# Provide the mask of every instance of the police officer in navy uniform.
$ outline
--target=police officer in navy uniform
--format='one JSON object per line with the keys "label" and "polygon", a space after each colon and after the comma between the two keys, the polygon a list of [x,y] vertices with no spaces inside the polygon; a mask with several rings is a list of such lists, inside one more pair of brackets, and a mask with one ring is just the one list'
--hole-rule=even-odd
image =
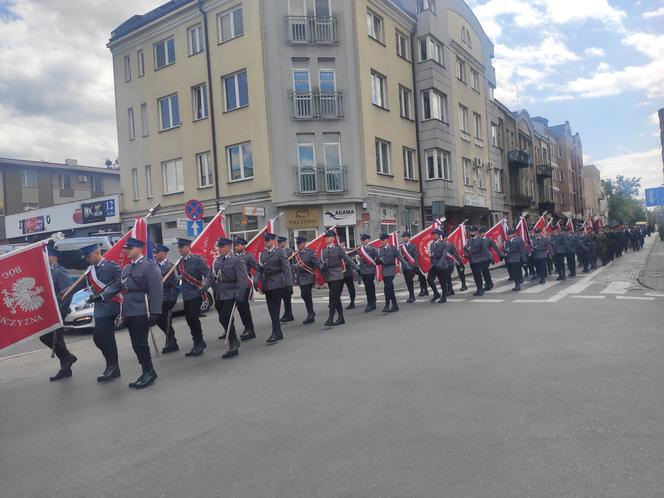
{"label": "police officer in navy uniform", "polygon": [[178,294],[175,273],[170,271],[173,265],[168,259],[169,248],[162,244],[156,244],[154,250],[155,261],[159,268],[163,279],[164,276],[170,272],[169,276],[163,283],[163,296],[161,318],[157,324],[164,333],[166,338],[165,344],[161,352],[165,354],[178,351],[179,348],[172,324],[172,310],[177,300]]}
{"label": "police officer in navy uniform", "polygon": [[378,262],[381,266],[383,278],[383,282],[385,301],[383,312],[398,312],[399,308],[394,289],[394,279],[396,275],[396,267],[397,261],[401,263],[403,270],[410,270],[411,268],[402,256],[398,248],[389,243],[390,235],[384,233],[380,235],[380,246],[378,252]]}
{"label": "police officer in navy uniform", "polygon": [[501,250],[493,240],[485,237],[487,229],[486,227],[480,227],[478,230],[478,237],[484,241],[489,256],[482,266],[482,275],[485,283],[484,288],[485,292],[493,288],[493,284],[490,269],[490,265],[493,264],[493,256],[490,249],[493,249],[502,260],[503,255]]}
{"label": "police officer in navy uniform", "polygon": [[106,362],[106,367],[101,376],[97,377],[98,382],[105,383],[121,376],[118,361],[118,353],[115,335],[115,322],[120,312],[120,303],[123,299],[119,296],[104,297],[100,295],[108,284],[118,283],[123,269],[116,263],[102,257],[99,245],[95,243],[84,247],[80,249],[84,258],[89,265],[84,282],[78,285],[74,292],[87,286],[93,294],[88,299],[88,303],[94,303],[94,309],[93,314],[95,322],[93,333],[93,339],[95,344],[102,353]]}
{"label": "police officer in navy uniform", "polygon": [[573,229],[567,229],[566,242],[566,257],[569,275],[571,277],[576,277],[576,254],[578,247],[578,241],[577,237],[574,233]]}
{"label": "police officer in navy uniform", "polygon": [[285,251],[275,246],[276,235],[267,232],[264,233],[265,249],[260,253],[258,262],[259,268],[255,276],[255,283],[261,282],[262,286],[262,290],[265,295],[269,314],[272,324],[272,332],[267,341],[270,346],[283,339],[283,335],[280,323],[280,313],[281,303],[288,287],[292,287],[293,283],[292,276],[292,270]]}
{"label": "police officer in navy uniform", "polygon": [[432,240],[429,245],[430,267],[427,276],[427,281],[433,292],[433,296],[431,299],[431,304],[437,301],[441,298],[441,294],[438,290],[436,284],[436,279],[438,278],[441,290],[444,294],[444,288],[443,290],[444,283],[439,272],[436,268],[433,263],[439,256],[440,245],[442,244],[441,237],[444,232],[439,228],[434,228],[432,231]]}
{"label": "police officer in navy uniform", "polygon": [[[350,299],[350,302],[348,306],[346,306],[346,310],[350,310],[355,308],[356,289],[355,286],[355,277],[353,269],[349,264],[344,271],[344,283],[348,291]],[[341,247],[346,251],[347,255],[353,259],[351,255],[353,251],[346,247],[345,242],[341,241]]]}
{"label": "police officer in navy uniform", "polygon": [[558,275],[557,280],[566,280],[565,260],[567,251],[567,235],[558,230],[550,236],[550,241],[552,248],[553,257],[556,270]]}
{"label": "police officer in navy uniform", "polygon": [[491,256],[488,245],[483,238],[478,237],[479,228],[472,226],[469,230],[470,236],[464,247],[464,251],[465,255],[469,261],[477,290],[473,295],[476,296],[483,296],[487,283],[484,279],[485,271],[484,267],[488,265],[491,260]]}
{"label": "police officer in navy uniform", "polygon": [[524,242],[517,234],[517,229],[511,228],[507,230],[507,239],[504,243],[504,257],[509,276],[514,284],[513,291],[520,291],[523,281],[522,266],[527,260],[528,252]]}
{"label": "police officer in navy uniform", "polygon": [[[286,287],[283,298],[284,313],[280,319],[280,322],[284,323],[294,321],[294,317],[292,311],[292,303],[293,287],[292,284]],[[279,236],[277,238],[277,247],[283,250],[289,262],[294,250],[287,246],[287,237]]]}
{"label": "police officer in navy uniform", "polygon": [[375,288],[376,268],[376,261],[378,257],[378,250],[369,243],[371,237],[367,234],[361,234],[360,238],[361,242],[361,248],[358,248],[357,253],[359,261],[359,274],[363,280],[367,302],[365,312],[369,312],[376,309],[376,292]]}
{"label": "police officer in navy uniform", "polygon": [[[55,376],[50,377],[49,381],[57,381],[72,376],[71,366],[77,361],[77,357],[70,352],[67,348],[63,336],[64,332],[64,328],[60,328],[56,330],[40,336],[40,341],[48,347],[52,349],[60,362],[60,369]],[[60,314],[63,320],[69,312],[73,291],[67,298],[63,300],[60,296],[70,287],[70,281],[69,274],[58,263],[60,252],[52,246],[48,246],[47,249],[50,271],[54,289],[58,302],[58,306]]]}
{"label": "police officer in navy uniform", "polygon": [[240,341],[236,333],[234,321],[231,323],[232,316],[237,304],[247,298],[247,289],[249,285],[248,275],[245,260],[232,252],[232,240],[225,238],[220,238],[217,243],[219,255],[214,261],[210,276],[206,280],[206,287],[212,286],[215,297],[215,304],[219,317],[219,321],[228,337],[229,348],[222,356],[223,360],[239,355]]}
{"label": "police officer in navy uniform", "polygon": [[234,253],[243,260],[247,269],[248,275],[248,280],[249,284],[245,292],[246,296],[237,303],[237,310],[243,325],[244,329],[240,337],[241,342],[256,338],[253,320],[250,307],[250,300],[252,293],[253,280],[251,276],[251,269],[255,272],[258,270],[258,264],[254,256],[246,250],[247,241],[237,236],[234,241]]}
{"label": "police officer in navy uniform", "polygon": [[300,289],[301,297],[304,301],[307,312],[307,317],[303,322],[304,325],[314,323],[315,319],[315,315],[312,297],[312,290],[314,285],[316,270],[320,270],[320,261],[315,252],[311,249],[306,247],[307,239],[299,236],[295,238],[297,249],[292,259],[295,271],[296,282]]}
{"label": "police officer in navy uniform", "polygon": [[441,286],[442,295],[438,300],[439,303],[446,303],[446,295],[454,295],[452,284],[451,275],[455,264],[463,266],[463,262],[454,244],[448,241],[448,233],[441,230],[440,237],[440,241],[436,246],[434,254],[432,254],[432,267],[437,273]]}
{"label": "police officer in navy uniform", "polygon": [[579,262],[583,269],[581,273],[589,273],[590,255],[591,250],[590,241],[590,236],[587,235],[584,228],[580,228],[577,232],[577,250],[578,254]]}
{"label": "police officer in navy uniform", "polygon": [[191,241],[187,239],[177,238],[178,250],[181,257],[175,267],[180,280],[180,288],[183,298],[184,310],[186,321],[190,329],[193,341],[193,348],[184,356],[197,357],[202,355],[206,346],[200,321],[200,313],[202,302],[203,285],[210,272],[210,268],[203,257],[191,252]]}
{"label": "police officer in navy uniform", "polygon": [[531,252],[537,276],[539,279],[539,284],[545,284],[547,274],[546,261],[548,253],[552,252],[552,247],[548,239],[542,235],[542,229],[538,227],[534,231],[534,233],[531,239]]}
{"label": "police officer in navy uniform", "polygon": [[411,268],[410,270],[404,270],[403,273],[409,295],[408,303],[412,303],[416,300],[414,292],[414,278],[416,274],[419,280],[420,288],[420,296],[428,295],[427,284],[426,280],[419,267],[419,255],[417,247],[412,243],[410,241],[411,233],[405,230],[401,235],[402,242],[399,247],[400,252]]}
{"label": "police officer in navy uniform", "polygon": [[[326,246],[321,253],[321,271],[328,283],[329,291],[329,316],[324,326],[336,326],[345,324],[341,299],[341,295],[344,283],[344,276],[345,266],[349,265],[358,272],[360,267],[349,257],[344,249],[336,244],[337,233],[332,230],[326,230],[325,235]],[[338,317],[336,321],[334,319],[336,313]]]}

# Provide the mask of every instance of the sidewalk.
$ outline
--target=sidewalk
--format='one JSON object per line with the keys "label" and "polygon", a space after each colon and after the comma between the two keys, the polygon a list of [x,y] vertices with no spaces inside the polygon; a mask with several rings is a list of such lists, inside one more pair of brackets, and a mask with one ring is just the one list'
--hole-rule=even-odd
{"label": "sidewalk", "polygon": [[641,284],[653,290],[660,291],[664,291],[664,242],[661,241],[657,233],[654,233],[650,236],[655,239],[647,259],[643,270],[639,276],[638,279]]}

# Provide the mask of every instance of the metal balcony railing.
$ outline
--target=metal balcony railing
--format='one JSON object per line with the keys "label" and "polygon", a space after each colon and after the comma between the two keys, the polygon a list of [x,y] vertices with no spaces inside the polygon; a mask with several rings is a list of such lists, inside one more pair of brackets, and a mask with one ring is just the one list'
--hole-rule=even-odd
{"label": "metal balcony railing", "polygon": [[338,22],[336,17],[298,16],[287,16],[287,30],[289,43],[328,44],[338,43]]}
{"label": "metal balcony railing", "polygon": [[296,192],[300,194],[333,193],[342,193],[347,190],[346,173],[346,167],[327,168],[323,166],[317,166],[313,167],[295,167],[296,185]]}
{"label": "metal balcony railing", "polygon": [[533,201],[532,196],[526,194],[516,193],[513,192],[511,195],[512,204],[517,207],[523,208],[527,208],[531,206]]}
{"label": "metal balcony railing", "polygon": [[510,166],[514,166],[518,168],[526,168],[532,165],[532,159],[530,155],[527,151],[516,149],[508,152],[508,162]]}
{"label": "metal balcony railing", "polygon": [[553,168],[551,165],[547,164],[539,164],[541,165],[537,165],[537,169],[536,172],[538,177],[541,178],[552,178],[553,176]]}
{"label": "metal balcony railing", "polygon": [[343,94],[339,91],[327,92],[315,91],[313,92],[291,92],[290,96],[292,104],[292,113],[293,119],[301,120],[324,119],[339,119],[343,118]]}

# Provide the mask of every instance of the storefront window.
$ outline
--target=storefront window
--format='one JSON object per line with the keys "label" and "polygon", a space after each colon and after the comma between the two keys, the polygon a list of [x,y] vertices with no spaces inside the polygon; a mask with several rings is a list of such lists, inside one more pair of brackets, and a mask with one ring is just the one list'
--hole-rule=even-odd
{"label": "storefront window", "polygon": [[228,220],[231,238],[240,237],[248,241],[249,241],[259,232],[259,224],[257,216],[246,216],[240,213],[228,215]]}

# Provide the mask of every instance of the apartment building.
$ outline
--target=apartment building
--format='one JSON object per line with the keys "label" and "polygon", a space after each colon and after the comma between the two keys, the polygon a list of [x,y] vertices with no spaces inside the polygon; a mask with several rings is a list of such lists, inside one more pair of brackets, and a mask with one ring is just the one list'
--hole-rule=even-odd
{"label": "apartment building", "polygon": [[597,217],[601,218],[603,221],[607,221],[608,213],[608,203],[603,193],[601,185],[601,178],[599,169],[594,165],[583,165],[583,179],[584,199],[585,203],[584,210],[584,217],[593,219]]}
{"label": "apartment building", "polygon": [[583,156],[581,139],[579,133],[572,133],[570,124],[567,120],[564,124],[549,127],[550,133],[556,144],[556,160],[561,172],[560,189],[565,201],[560,205],[560,214],[580,220],[584,218],[585,200],[583,190]]}
{"label": "apartment building", "polygon": [[416,124],[413,117],[414,89],[410,43],[416,20],[404,7],[390,0],[329,1],[325,0],[205,0],[174,0],[142,16],[134,16],[114,30],[108,45],[113,55],[117,117],[123,192],[123,218],[128,221],[159,201],[163,207],[150,224],[154,239],[168,240],[181,235],[176,220],[184,216],[182,205],[192,197],[203,201],[208,219],[214,214],[218,200],[231,202],[227,217],[229,233],[250,237],[271,217],[278,215],[279,232],[312,237],[326,226],[338,224],[342,239],[352,246],[358,242],[360,230],[374,233],[406,227],[416,231],[421,225],[421,198],[418,174]]}

